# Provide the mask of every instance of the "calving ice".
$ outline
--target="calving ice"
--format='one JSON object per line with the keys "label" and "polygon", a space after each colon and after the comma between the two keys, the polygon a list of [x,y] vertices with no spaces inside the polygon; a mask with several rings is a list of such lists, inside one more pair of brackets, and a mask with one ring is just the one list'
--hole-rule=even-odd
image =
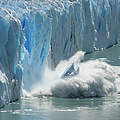
{"label": "calving ice", "polygon": [[[62,75],[62,79],[57,80],[55,84],[51,86],[52,95],[57,97],[70,98],[80,98],[97,97],[101,97],[105,96],[112,95],[115,93],[119,93],[120,91],[120,79],[117,71],[116,70],[116,69],[119,70],[119,66],[118,68],[107,64],[106,62],[102,61],[99,59],[95,60],[91,60],[84,62],[79,62],[79,65],[78,62],[77,65],[78,69],[79,67],[79,72],[76,72],[75,69],[68,75],[68,74],[66,75],[67,72],[65,70],[65,75],[63,72],[64,78]],[[63,62],[68,63],[73,63],[72,66],[74,67],[73,64],[74,64],[73,61],[69,60],[67,62],[65,61]],[[71,69],[71,67],[68,67],[67,71],[70,73]],[[73,56],[75,59],[76,57],[77,59],[78,53]],[[65,63],[64,65],[66,65]],[[72,73],[72,77],[71,75]]]}
{"label": "calving ice", "polygon": [[[44,0],[1,0],[0,3],[0,69],[1,73],[0,86],[1,86],[0,101],[1,106],[11,101],[15,101],[19,98],[20,94],[21,82],[22,84],[22,89],[26,90],[27,92],[31,93],[37,84],[47,86],[47,82],[44,78],[50,79],[49,83],[50,83],[49,87],[50,91],[53,96],[62,97],[99,97],[109,95],[118,92],[119,88],[119,73],[115,70],[119,68],[117,68],[109,65],[105,62],[97,60],[88,61],[81,63],[80,60],[84,56],[83,52],[77,52],[79,51],[83,51],[87,54],[91,54],[95,51],[102,51],[115,45],[119,42],[119,29],[120,23],[119,19],[120,15],[119,13],[120,9],[120,0],[100,0],[102,1],[94,0]],[[46,65],[52,72],[54,77],[46,77],[47,73],[45,73],[46,69]]]}

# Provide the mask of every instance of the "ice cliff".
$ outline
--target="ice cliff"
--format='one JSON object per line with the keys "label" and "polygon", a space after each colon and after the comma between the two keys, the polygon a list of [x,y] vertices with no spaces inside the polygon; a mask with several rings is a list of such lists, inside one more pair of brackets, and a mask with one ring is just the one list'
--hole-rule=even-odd
{"label": "ice cliff", "polygon": [[20,95],[20,89],[22,77],[22,70],[20,64],[21,59],[20,56],[21,52],[21,48],[23,41],[22,29],[20,23],[19,19],[17,19],[17,17],[15,13],[11,13],[13,12],[11,10],[7,10],[1,7],[0,8],[0,107],[1,107],[5,104],[9,102],[10,102],[14,101],[18,99]]}
{"label": "ice cliff", "polygon": [[[80,50],[85,52],[90,53],[96,50],[102,50],[106,48],[110,47],[118,42],[119,38],[120,16],[120,1],[118,0],[65,0],[1,0],[0,3],[0,60],[1,80],[5,81],[5,86],[2,81],[1,84],[3,93],[1,92],[0,96],[1,100],[0,101],[4,101],[3,98],[11,98],[6,101],[11,101],[18,98],[20,91],[21,78],[22,80],[23,78],[24,88],[30,90],[31,86],[35,83],[35,81],[41,80],[42,73],[46,64],[51,68],[55,68],[58,63],[62,60],[67,59]],[[22,74],[22,70],[20,66],[21,63],[23,67],[23,76]],[[15,92],[17,88],[17,94]],[[6,93],[10,91],[10,94]],[[24,46],[22,47],[23,42]]]}

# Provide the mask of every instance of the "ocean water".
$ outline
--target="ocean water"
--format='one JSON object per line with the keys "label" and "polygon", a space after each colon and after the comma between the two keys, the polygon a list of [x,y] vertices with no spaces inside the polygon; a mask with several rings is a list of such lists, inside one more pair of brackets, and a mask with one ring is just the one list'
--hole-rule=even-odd
{"label": "ocean water", "polygon": [[79,99],[70,99],[58,98],[46,96],[42,96],[30,98],[22,98],[21,100],[10,104],[0,110],[0,120],[120,120],[120,95],[115,95],[115,96],[99,98],[95,98]]}

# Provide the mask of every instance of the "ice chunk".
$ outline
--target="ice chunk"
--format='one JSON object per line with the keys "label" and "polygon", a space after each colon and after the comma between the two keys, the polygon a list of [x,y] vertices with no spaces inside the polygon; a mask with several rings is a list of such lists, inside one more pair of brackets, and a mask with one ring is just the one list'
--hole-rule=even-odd
{"label": "ice chunk", "polygon": [[84,63],[80,63],[79,68],[79,74],[76,75],[72,77],[69,77],[65,79],[61,79],[57,81],[57,82],[51,89],[53,96],[59,97],[70,98],[79,97],[77,98],[95,97],[101,97],[109,95],[111,95],[118,92],[120,87],[120,84],[118,88],[118,83],[119,85],[120,81],[118,74],[114,68],[106,63],[98,60],[92,60],[94,61],[89,61]]}
{"label": "ice chunk", "polygon": [[71,64],[69,68],[68,66],[68,68],[61,77],[62,79],[66,79],[65,78],[73,76],[79,73],[79,67],[76,71],[74,68],[74,64],[72,64],[72,66]]}

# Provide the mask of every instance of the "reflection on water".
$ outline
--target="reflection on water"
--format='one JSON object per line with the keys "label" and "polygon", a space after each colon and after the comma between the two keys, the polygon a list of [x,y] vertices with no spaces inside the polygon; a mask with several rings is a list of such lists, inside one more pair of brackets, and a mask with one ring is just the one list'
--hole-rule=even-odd
{"label": "reflection on water", "polygon": [[60,98],[46,97],[32,98],[22,99],[19,101],[8,105],[4,108],[0,110],[0,120],[97,120],[120,120],[120,95],[115,96],[100,98],[79,99],[64,99]]}

